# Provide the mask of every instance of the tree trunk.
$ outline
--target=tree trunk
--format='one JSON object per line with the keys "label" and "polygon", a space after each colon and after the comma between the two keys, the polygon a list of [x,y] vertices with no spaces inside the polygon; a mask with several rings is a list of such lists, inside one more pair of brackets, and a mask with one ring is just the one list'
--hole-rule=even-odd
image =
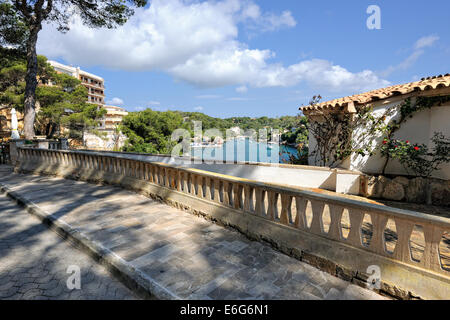
{"label": "tree trunk", "polygon": [[37,44],[38,33],[41,28],[40,22],[38,25],[35,25],[30,28],[30,33],[29,37],[27,41],[27,70],[25,80],[26,81],[25,92],[24,99],[25,97],[24,106],[24,134],[26,139],[31,139],[35,136],[34,125],[36,115],[35,106],[36,99],[37,75],[38,66],[37,61],[36,42]]}
{"label": "tree trunk", "polygon": [[385,175],[385,171],[387,167],[388,163],[390,159],[389,155],[387,155],[382,169],[382,175]]}
{"label": "tree trunk", "polygon": [[425,190],[426,200],[426,204],[428,205],[432,205],[432,195],[431,188],[430,177],[427,177],[426,180]]}
{"label": "tree trunk", "polygon": [[52,139],[55,134],[55,133],[57,129],[57,124],[52,122],[50,126],[49,134],[48,135],[48,139]]}

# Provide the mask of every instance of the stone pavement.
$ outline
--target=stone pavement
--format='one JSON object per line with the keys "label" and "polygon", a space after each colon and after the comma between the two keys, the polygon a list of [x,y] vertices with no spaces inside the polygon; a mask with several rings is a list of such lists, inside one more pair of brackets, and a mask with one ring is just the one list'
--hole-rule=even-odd
{"label": "stone pavement", "polygon": [[[0,299],[137,299],[137,297],[121,283],[112,277],[107,270],[85,254],[72,246],[69,242],[64,241],[55,233],[37,219],[18,206],[4,195],[0,195]],[[68,290],[66,283],[72,273],[67,273],[67,268],[73,264],[80,268],[81,289]]]}
{"label": "stone pavement", "polygon": [[380,295],[320,271],[313,267],[276,251],[264,244],[249,240],[239,233],[216,225],[204,219],[155,201],[141,195],[112,186],[103,186],[52,177],[5,173],[0,173],[0,182],[54,216],[59,218],[110,250],[145,273],[160,285],[178,297],[186,299],[384,299]]}

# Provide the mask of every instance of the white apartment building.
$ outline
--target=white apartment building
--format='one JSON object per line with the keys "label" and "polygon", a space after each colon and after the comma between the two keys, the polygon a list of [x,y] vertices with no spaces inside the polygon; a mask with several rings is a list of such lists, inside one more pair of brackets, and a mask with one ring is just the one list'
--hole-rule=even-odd
{"label": "white apartment building", "polygon": [[90,133],[85,133],[84,138],[85,147],[93,149],[104,149],[111,150],[122,146],[126,137],[121,133],[116,133],[116,126],[122,122],[122,118],[129,113],[123,108],[105,104],[105,92],[104,79],[101,77],[82,70],[78,67],[69,66],[50,60],[47,62],[58,72],[67,74],[80,80],[82,85],[84,85],[88,90],[88,100],[87,102],[96,104],[108,111],[100,122],[99,129],[105,136],[100,137]]}
{"label": "white apartment building", "polygon": [[98,104],[103,106],[105,102],[105,94],[104,79],[98,76],[87,72],[82,70],[78,67],[74,67],[65,65],[48,59],[48,63],[58,72],[64,73],[74,77],[80,80],[83,85],[88,89],[88,102]]}

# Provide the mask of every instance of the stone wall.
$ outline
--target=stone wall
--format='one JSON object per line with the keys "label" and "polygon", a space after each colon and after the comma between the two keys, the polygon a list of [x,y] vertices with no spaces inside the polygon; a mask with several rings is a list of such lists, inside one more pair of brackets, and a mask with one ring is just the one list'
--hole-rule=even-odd
{"label": "stone wall", "polygon": [[[376,265],[382,272],[380,292],[401,298],[445,299],[450,296],[450,270],[445,267],[444,256],[438,253],[443,235],[450,232],[450,219],[371,203],[283,186],[270,184],[201,170],[162,163],[131,159],[100,153],[18,148],[20,160],[16,167],[17,171],[56,175],[79,180],[118,185],[146,195],[236,229],[252,239],[268,242],[277,249],[341,278],[365,286],[369,275],[368,267]],[[424,233],[423,255],[418,262],[411,255],[412,230],[415,225],[420,226]],[[388,220],[395,224],[396,245],[390,252],[385,244]],[[362,222],[367,214],[373,224],[369,244],[362,241]],[[344,211],[348,214],[350,221],[349,233],[344,237],[342,222]],[[326,231],[323,218],[327,212],[330,220]]]}
{"label": "stone wall", "polygon": [[[117,138],[117,134],[113,131],[107,130],[103,130],[104,136],[99,136],[89,132],[85,132],[84,137],[84,143],[85,147],[89,149],[110,150],[114,150],[114,147],[120,148],[123,147],[126,137],[121,132]],[[117,140],[117,145],[115,144]]]}
{"label": "stone wall", "polygon": [[427,202],[427,192],[431,192],[431,201],[433,205],[444,206],[450,206],[450,180],[444,180],[433,178],[410,177],[398,176],[394,178],[389,178],[381,175],[379,176],[365,176],[363,183],[366,197],[377,199],[381,199],[423,204]]}

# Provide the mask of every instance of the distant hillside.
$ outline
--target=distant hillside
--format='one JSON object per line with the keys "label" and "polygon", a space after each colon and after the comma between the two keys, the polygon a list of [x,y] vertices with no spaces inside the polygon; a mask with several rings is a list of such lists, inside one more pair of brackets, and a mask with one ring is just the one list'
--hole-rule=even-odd
{"label": "distant hillside", "polygon": [[257,133],[260,129],[267,128],[278,129],[281,133],[286,132],[281,139],[290,143],[301,142],[296,140],[301,135],[303,141],[307,135],[307,131],[306,127],[307,121],[304,116],[283,116],[278,118],[260,117],[256,118],[244,117],[233,117],[224,119],[212,117],[200,112],[188,112],[174,111],[178,113],[184,118],[185,122],[198,121],[202,121],[203,130],[214,128],[221,130],[225,136],[225,130],[234,127],[238,127],[244,130],[254,129]]}
{"label": "distant hillside", "polygon": [[[281,134],[281,142],[293,145],[306,145],[308,135],[306,123],[308,122],[304,116],[285,116],[277,118],[259,117],[260,118],[240,117],[235,117],[223,119],[212,117],[202,113],[198,112],[166,111],[155,111],[147,108],[146,110],[137,112],[131,112],[123,118],[121,126],[122,131],[128,138],[125,144],[124,151],[142,152],[149,153],[169,153],[175,144],[170,138],[175,129],[183,128],[191,131],[191,135],[193,138],[194,121],[202,121],[202,127],[203,131],[214,128],[218,129],[222,132],[222,136],[226,139],[226,130],[234,127],[238,127],[242,130],[246,131],[252,129],[258,133],[260,129],[267,128],[278,129]],[[270,139],[270,130],[268,133]]]}

